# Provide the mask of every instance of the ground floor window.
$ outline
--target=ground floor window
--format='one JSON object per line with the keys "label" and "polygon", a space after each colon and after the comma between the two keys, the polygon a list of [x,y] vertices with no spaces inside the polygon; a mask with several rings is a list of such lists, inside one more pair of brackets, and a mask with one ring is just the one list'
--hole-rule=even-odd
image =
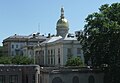
{"label": "ground floor window", "polygon": [[16,75],[10,75],[9,78],[9,83],[18,83],[18,76]]}
{"label": "ground floor window", "polygon": [[61,78],[59,77],[55,77],[52,81],[52,83],[63,83]]}
{"label": "ground floor window", "polygon": [[79,78],[76,76],[74,76],[72,80],[72,83],[79,83]]}
{"label": "ground floor window", "polygon": [[0,83],[5,83],[5,76],[4,75],[0,75]]}
{"label": "ground floor window", "polygon": [[35,75],[33,73],[32,78],[32,83],[35,83]]}
{"label": "ground floor window", "polygon": [[95,83],[95,81],[94,76],[90,75],[92,76],[89,76],[88,80],[89,82],[87,83]]}

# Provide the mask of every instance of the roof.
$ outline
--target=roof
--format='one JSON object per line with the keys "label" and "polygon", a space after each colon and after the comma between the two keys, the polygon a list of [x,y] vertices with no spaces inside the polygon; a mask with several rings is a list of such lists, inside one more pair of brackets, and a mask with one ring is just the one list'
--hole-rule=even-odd
{"label": "roof", "polygon": [[51,37],[47,42],[47,43],[54,42],[62,38],[61,36],[57,36],[55,37]]}
{"label": "roof", "polygon": [[64,37],[66,38],[64,38],[60,36],[56,36],[52,37],[41,43],[41,45],[44,44],[57,43],[67,41],[77,41],[77,37],[73,34],[68,34]]}
{"label": "roof", "polygon": [[3,40],[3,42],[8,41],[27,41],[25,40],[30,41],[38,41],[39,39],[42,40],[46,40],[47,39],[46,36],[41,35],[37,33],[32,33],[34,34],[31,34],[27,36],[22,35],[18,35],[16,34],[7,38]]}

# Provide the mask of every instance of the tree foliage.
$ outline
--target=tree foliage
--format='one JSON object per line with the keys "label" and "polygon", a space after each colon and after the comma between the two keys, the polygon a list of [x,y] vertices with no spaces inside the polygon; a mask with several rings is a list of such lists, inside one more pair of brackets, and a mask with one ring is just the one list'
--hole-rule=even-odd
{"label": "tree foliage", "polygon": [[86,61],[86,64],[88,60],[90,60],[92,61],[92,65],[95,65],[100,66],[100,65],[105,63],[110,65],[110,64],[114,63],[110,61],[115,61],[111,59],[118,59],[119,57],[120,51],[119,47],[120,49],[120,17],[119,19],[120,15],[120,3],[113,3],[113,4],[109,6],[108,4],[103,5],[98,9],[101,11],[88,15],[87,19],[86,17],[86,22],[87,24],[85,25],[84,32],[79,36],[78,40],[80,40],[80,41],[83,46],[84,53]]}
{"label": "tree foliage", "polygon": [[33,63],[33,59],[32,59],[27,56],[22,56],[16,55],[18,56],[14,56],[12,59],[12,63],[17,64],[32,64]]}
{"label": "tree foliage", "polygon": [[33,59],[28,57],[29,56],[19,56],[21,55],[17,56],[19,55],[12,57],[14,56],[1,56],[0,59],[0,64],[33,64]]}
{"label": "tree foliage", "polygon": [[12,57],[3,56],[5,57],[1,56],[0,59],[0,64],[12,64]]}
{"label": "tree foliage", "polygon": [[82,60],[78,57],[71,57],[71,59],[70,57],[66,63],[66,66],[83,66],[83,64]]}
{"label": "tree foliage", "polygon": [[[108,4],[103,5],[99,8],[99,12],[96,12],[92,14],[88,15],[89,16],[85,19],[86,21],[86,25],[85,25],[83,33],[80,34],[78,39],[83,46],[83,49],[85,57],[85,62],[86,64],[94,66],[94,67],[97,66],[101,67],[101,65],[106,64],[108,65],[109,69],[108,73],[113,75],[111,79],[113,79],[108,83],[119,83],[120,81],[118,77],[120,77],[120,75],[117,74],[120,73],[120,69],[118,72],[118,68],[120,68],[120,3],[114,3],[110,5]],[[89,62],[90,60],[91,64]],[[114,72],[111,71],[115,70],[114,71]],[[109,76],[111,76],[110,74]]]}

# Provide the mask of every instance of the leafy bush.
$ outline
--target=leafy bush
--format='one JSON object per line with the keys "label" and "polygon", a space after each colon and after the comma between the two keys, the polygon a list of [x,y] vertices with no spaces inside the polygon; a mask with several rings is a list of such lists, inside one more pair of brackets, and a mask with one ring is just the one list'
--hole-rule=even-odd
{"label": "leafy bush", "polygon": [[72,58],[68,59],[67,63],[66,61],[66,66],[83,66],[83,63],[80,57],[70,57]]}

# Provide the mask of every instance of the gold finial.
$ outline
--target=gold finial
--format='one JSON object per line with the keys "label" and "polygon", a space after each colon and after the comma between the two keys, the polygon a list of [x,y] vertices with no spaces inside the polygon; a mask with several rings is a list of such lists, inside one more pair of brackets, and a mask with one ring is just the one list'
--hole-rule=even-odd
{"label": "gold finial", "polygon": [[64,9],[62,5],[61,10],[61,18],[64,18]]}

